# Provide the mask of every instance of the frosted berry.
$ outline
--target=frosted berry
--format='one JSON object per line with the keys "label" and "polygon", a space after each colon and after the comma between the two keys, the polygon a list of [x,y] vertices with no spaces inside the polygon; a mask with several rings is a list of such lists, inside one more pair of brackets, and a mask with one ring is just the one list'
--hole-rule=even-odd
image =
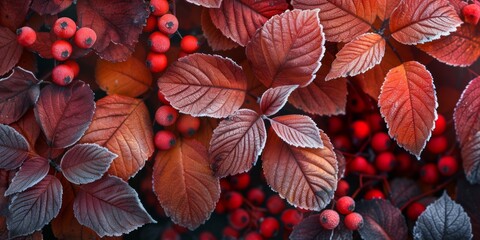
{"label": "frosted berry", "polygon": [[444,116],[440,114],[438,114],[438,117],[436,121],[435,122],[435,127],[432,133],[433,136],[438,136],[444,133],[446,129],[446,124],[447,126],[446,120]]}
{"label": "frosted berry", "polygon": [[276,214],[280,214],[285,208],[285,203],[283,199],[282,199],[277,195],[271,195],[267,200],[267,201],[266,205],[269,212],[270,213],[275,215]]}
{"label": "frosted berry", "polygon": [[150,35],[147,43],[151,50],[158,53],[164,53],[168,51],[170,47],[170,38],[166,35],[158,31],[151,33]]}
{"label": "frosted berry", "polygon": [[35,29],[34,31],[31,27],[25,26],[16,30],[17,40],[18,43],[23,46],[26,47],[33,45],[35,43],[37,35],[36,34]]}
{"label": "frosted berry", "polygon": [[437,137],[432,137],[427,144],[426,147],[428,151],[434,154],[439,154],[443,153],[447,150],[448,144],[447,138],[444,136],[435,136]]}
{"label": "frosted berry", "polygon": [[275,236],[278,233],[279,229],[279,224],[276,218],[271,217],[267,217],[261,222],[259,231],[262,236],[266,238],[271,238]]}
{"label": "frosted berry", "polygon": [[176,143],[176,138],[172,131],[166,130],[162,130],[157,132],[154,138],[154,142],[157,149],[162,150],[167,150],[173,147]]}
{"label": "frosted berry", "polygon": [[178,20],[175,15],[169,14],[165,14],[158,19],[158,27],[160,31],[168,35],[172,34],[176,32],[178,28]]}
{"label": "frosted berry", "polygon": [[71,67],[67,65],[63,64],[59,65],[57,65],[52,71],[52,81],[56,84],[61,86],[65,86],[72,82],[72,81],[74,77],[74,73]]}
{"label": "frosted berry", "polygon": [[86,27],[81,27],[83,28],[78,29],[76,33],[75,34],[74,41],[77,46],[84,49],[91,48],[95,43],[97,39],[97,36],[94,30],[90,28]]}
{"label": "frosted berry", "polygon": [[168,105],[163,105],[158,108],[155,114],[155,119],[158,124],[162,126],[169,126],[173,125],[176,121],[179,115],[177,110],[172,107]]}
{"label": "frosted berry", "polygon": [[178,120],[176,126],[177,130],[185,137],[191,137],[197,132],[200,127],[200,119],[187,114],[183,115],[181,115]]}
{"label": "frosted berry", "polygon": [[348,195],[350,188],[350,186],[348,182],[342,179],[338,181],[337,188],[335,192],[335,197],[338,198]]}
{"label": "frosted berry", "polygon": [[243,203],[243,197],[239,192],[231,191],[232,192],[228,192],[225,196],[225,204],[228,210],[233,210],[237,209],[241,207]]}
{"label": "frosted berry", "polygon": [[237,190],[243,190],[247,188],[249,186],[250,182],[250,175],[247,173],[242,173],[233,176],[230,178],[230,182],[232,187]]}
{"label": "frosted berry", "polygon": [[388,134],[384,132],[378,132],[374,134],[372,138],[371,145],[372,149],[377,152],[383,152],[388,150],[392,144],[391,140]]}
{"label": "frosted berry", "polygon": [[238,230],[244,229],[249,223],[250,221],[250,217],[247,211],[241,208],[239,208],[230,213],[228,217],[228,218],[230,225],[234,228]]}
{"label": "frosted berry", "polygon": [[438,182],[439,178],[439,172],[437,168],[436,164],[432,163],[427,163],[429,164],[425,164],[420,170],[420,180],[425,183],[430,184],[434,184]]}
{"label": "frosted berry", "polygon": [[364,139],[369,136],[370,132],[370,128],[368,124],[364,121],[360,120],[358,120],[352,123],[353,135],[358,139]]}
{"label": "frosted berry", "polygon": [[364,196],[364,199],[368,200],[377,199],[385,199],[385,196],[383,192],[377,189],[372,189],[368,191],[367,191]]}
{"label": "frosted berry", "polygon": [[157,26],[157,18],[155,16],[151,15],[146,19],[145,27],[144,25],[142,32],[153,32]]}
{"label": "frosted berry", "polygon": [[294,228],[293,227],[297,225],[302,221],[303,217],[303,216],[298,210],[294,209],[285,209],[287,210],[283,211],[280,218],[286,229],[290,230]]}
{"label": "frosted berry", "polygon": [[414,202],[408,206],[406,214],[409,219],[413,221],[417,220],[417,219],[423,212],[426,208],[423,204],[418,202]]}
{"label": "frosted berry", "polygon": [[71,18],[67,17],[61,17],[55,21],[53,28],[53,31],[56,36],[60,38],[68,39],[74,36],[77,28],[76,24]]}
{"label": "frosted berry", "polygon": [[450,156],[445,156],[440,158],[437,164],[438,169],[441,175],[446,176],[451,176],[455,174],[458,170],[458,163],[456,159],[454,157]]}
{"label": "frosted berry", "polygon": [[358,213],[354,212],[347,215],[344,220],[344,224],[346,228],[353,231],[357,230],[363,226],[363,217]]}
{"label": "frosted berry", "polygon": [[465,6],[462,8],[462,12],[464,16],[464,20],[465,22],[473,25],[477,25],[480,19],[480,6],[476,4],[472,3],[474,4],[469,4]]}
{"label": "frosted berry", "polygon": [[74,75],[74,77],[77,77],[80,71],[80,69],[79,65],[76,61],[72,60],[68,60],[63,63],[64,64],[72,68]]}
{"label": "frosted berry", "polygon": [[355,209],[355,200],[349,196],[345,196],[338,199],[335,206],[337,211],[342,214],[345,215],[346,215],[354,211]]}
{"label": "frosted berry", "polygon": [[391,171],[395,167],[396,161],[395,156],[393,153],[389,152],[383,152],[379,154],[378,154],[375,159],[375,164],[376,168],[380,171],[387,172]]}
{"label": "frosted berry", "polygon": [[54,42],[51,47],[51,51],[54,59],[58,60],[59,61],[64,61],[70,57],[72,52],[72,47],[70,43],[64,40],[58,40]]}
{"label": "frosted berry", "polygon": [[329,209],[327,209],[322,212],[319,217],[319,220],[322,227],[329,230],[335,229],[338,225],[340,221],[340,217],[338,213],[336,211]]}
{"label": "frosted berry", "polygon": [[191,53],[196,52],[199,48],[199,44],[198,39],[194,36],[190,35],[186,35],[181,39],[180,46],[181,50],[186,53]]}
{"label": "frosted berry", "polygon": [[147,55],[146,64],[148,68],[149,68],[151,72],[156,73],[164,71],[167,67],[168,60],[165,54],[151,52]]}
{"label": "frosted berry", "polygon": [[150,4],[152,15],[157,16],[161,16],[165,14],[169,11],[169,4],[167,0],[151,0],[150,3]]}

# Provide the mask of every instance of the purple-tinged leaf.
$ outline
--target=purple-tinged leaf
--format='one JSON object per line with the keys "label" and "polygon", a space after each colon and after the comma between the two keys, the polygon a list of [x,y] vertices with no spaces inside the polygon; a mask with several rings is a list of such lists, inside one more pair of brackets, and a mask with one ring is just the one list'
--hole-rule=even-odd
{"label": "purple-tinged leaf", "polygon": [[16,34],[6,27],[0,26],[0,57],[1,55],[0,62],[0,76],[3,75],[12,69],[19,61],[23,51],[23,47],[17,42]]}
{"label": "purple-tinged leaf", "polygon": [[90,183],[101,178],[103,174],[107,171],[110,165],[117,155],[111,152],[107,148],[94,144],[77,144],[66,152],[61,161],[60,165],[62,172],[66,179],[75,184],[83,184]]}
{"label": "purple-tinged leaf", "polygon": [[391,191],[390,198],[392,202],[395,206],[399,208],[401,207],[411,199],[416,196],[420,195],[422,193],[421,190],[416,182],[410,179],[406,178],[396,178],[391,181],[390,186]]}
{"label": "purple-tinged leaf", "polygon": [[286,86],[281,86],[269,89],[264,92],[261,98],[260,102],[260,106],[262,111],[266,116],[270,116],[276,113],[283,108],[287,101],[290,95],[299,85],[284,85]]}
{"label": "purple-tinged leaf", "polygon": [[0,154],[1,158],[0,163],[0,168],[11,170],[16,168],[20,166],[25,159],[27,159],[29,146],[25,138],[21,135],[13,128],[7,125],[0,124]]}
{"label": "purple-tinged leaf", "polygon": [[56,14],[64,10],[70,6],[73,2],[73,0],[62,0],[58,1],[44,0],[33,0],[31,7],[34,11],[41,15],[49,14],[52,15]]}
{"label": "purple-tinged leaf", "polygon": [[281,116],[270,119],[271,124],[273,129],[278,136],[284,141],[288,144],[296,147],[317,148],[323,148],[323,143],[320,137],[319,133],[320,131],[317,127],[315,123],[310,117],[302,115],[284,115],[286,116]]}
{"label": "purple-tinged leaf", "polygon": [[37,79],[32,72],[26,70],[19,67],[16,67],[11,74],[4,78],[0,79],[0,123],[9,124],[19,120],[25,113],[38,99],[40,92]]}
{"label": "purple-tinged leaf", "polygon": [[76,81],[66,87],[62,87],[51,84],[42,89],[41,95],[35,108],[35,114],[47,139],[47,144],[54,148],[64,148],[72,145],[80,139],[90,124],[92,120],[95,108],[94,96],[92,91],[88,85],[81,81]]}
{"label": "purple-tinged leaf", "polygon": [[7,27],[14,32],[18,28],[22,26],[25,21],[31,2],[31,0],[2,0],[0,3],[0,25]]}
{"label": "purple-tinged leaf", "polygon": [[79,223],[92,229],[101,237],[106,236],[119,236],[123,234],[128,233],[145,224],[150,223],[155,223],[155,220],[151,218],[142,205],[135,190],[129,186],[126,182],[117,177],[111,176],[105,176],[99,180],[89,184],[81,185],[74,202],[73,207],[75,216]]}
{"label": "purple-tinged leaf", "polygon": [[[5,192],[10,182],[10,176],[12,172],[13,171],[3,170],[5,169],[0,169],[0,216],[4,216],[8,215],[8,206],[10,202],[10,199],[4,195]],[[0,240],[2,236],[0,232]],[[6,229],[6,223],[5,225],[5,231]]]}
{"label": "purple-tinged leaf", "polygon": [[51,175],[47,175],[44,179],[34,186],[25,191],[14,196],[9,208],[10,213],[7,219],[7,226],[11,238],[19,236],[24,236],[32,233],[42,228],[52,220],[59,212],[61,207],[63,190],[61,183],[58,179]]}
{"label": "purple-tinged leaf", "polygon": [[319,214],[315,214],[306,218],[296,226],[294,228],[289,238],[291,240],[322,240],[326,239],[333,240],[349,240],[353,239],[353,232],[347,229],[343,223],[343,219],[341,220],[339,225],[333,230],[329,230],[324,228],[320,225]]}
{"label": "purple-tinged leaf", "polygon": [[460,178],[457,183],[456,192],[456,200],[464,209],[470,217],[474,236],[480,236],[480,206],[478,203],[478,199],[480,199],[480,185],[476,184],[475,185],[471,184],[464,178]]}
{"label": "purple-tinged leaf", "polygon": [[461,147],[461,153],[463,166],[467,180],[472,184],[480,184],[480,132],[478,132],[464,144]]}
{"label": "purple-tinged leaf", "polygon": [[336,156],[338,167],[337,179],[339,179],[343,178],[346,170],[346,161],[345,157],[342,153],[342,152],[338,150],[334,150]]}
{"label": "purple-tinged leaf", "polygon": [[16,173],[11,183],[5,193],[5,196],[24,191],[29,188],[33,186],[39,182],[47,175],[50,168],[48,160],[42,157],[38,156],[33,157],[29,158],[24,162],[20,168]]}
{"label": "purple-tinged leaf", "polygon": [[35,144],[37,140],[40,135],[41,130],[35,118],[34,112],[31,108],[22,118],[15,122],[9,125],[14,128],[27,140],[27,141],[30,147],[30,149],[34,149]]}
{"label": "purple-tinged leaf", "polygon": [[480,129],[480,114],[478,114],[480,111],[480,98],[478,97],[480,94],[480,76],[470,81],[470,82],[463,92],[455,108],[454,117],[455,128],[458,139],[461,145],[466,144]]}

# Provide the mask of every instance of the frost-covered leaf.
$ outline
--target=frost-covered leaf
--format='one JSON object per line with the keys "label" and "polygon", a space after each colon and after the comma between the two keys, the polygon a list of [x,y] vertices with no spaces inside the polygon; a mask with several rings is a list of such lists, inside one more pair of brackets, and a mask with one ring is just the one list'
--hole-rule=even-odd
{"label": "frost-covered leaf", "polygon": [[3,75],[12,69],[19,61],[23,51],[23,47],[18,43],[17,39],[16,34],[6,27],[0,25],[0,56],[2,56],[0,60],[0,76]]}
{"label": "frost-covered leaf", "polygon": [[21,192],[33,186],[39,182],[47,175],[50,168],[49,161],[42,157],[38,156],[34,156],[27,159],[16,173],[9,186],[5,192],[5,196],[20,192]]}
{"label": "frost-covered leaf", "polygon": [[226,37],[213,23],[210,17],[209,10],[204,8],[202,11],[201,20],[202,30],[205,37],[209,45],[214,51],[227,50],[240,46],[231,39]]}
{"label": "frost-covered leaf", "polygon": [[24,137],[20,134],[13,128],[7,125],[0,124],[0,155],[2,160],[0,162],[0,168],[11,170],[19,167],[22,163],[27,157],[29,153],[29,147],[28,143]]}
{"label": "frost-covered leaf", "polygon": [[260,100],[260,107],[262,111],[266,116],[270,116],[276,113],[281,110],[286,103],[290,94],[299,86],[295,85],[286,85],[268,89],[264,92]]}
{"label": "frost-covered leaf", "polygon": [[455,128],[457,137],[461,145],[465,144],[470,141],[479,130],[480,132],[480,114],[478,114],[480,111],[480,98],[477,96],[480,96],[480,76],[470,81],[470,82],[463,92],[455,108],[454,117]]}
{"label": "frost-covered leaf", "polygon": [[73,2],[73,0],[57,0],[53,1],[49,0],[33,0],[31,7],[32,9],[33,10],[41,15],[49,14],[52,15],[56,14],[64,10],[70,6]]}
{"label": "frost-covered leaf", "polygon": [[464,144],[461,145],[461,151],[463,167],[465,172],[466,177],[469,182],[473,184],[480,184],[480,131],[474,135]]}
{"label": "frost-covered leaf", "polygon": [[309,117],[304,115],[283,115],[285,116],[280,116],[270,119],[270,122],[275,133],[284,141],[288,144],[292,145],[296,147],[317,148],[323,148],[323,143],[320,137],[319,133],[320,131],[313,120]]}

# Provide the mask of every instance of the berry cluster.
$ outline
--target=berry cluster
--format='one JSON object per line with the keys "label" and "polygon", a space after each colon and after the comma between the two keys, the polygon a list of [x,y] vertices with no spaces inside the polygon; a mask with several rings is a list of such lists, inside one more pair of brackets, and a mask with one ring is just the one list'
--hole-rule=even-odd
{"label": "berry cluster", "polygon": [[355,203],[354,199],[348,196],[343,196],[337,200],[336,205],[336,210],[331,209],[327,209],[321,212],[319,216],[319,221],[322,227],[328,230],[333,230],[339,225],[341,217],[340,218],[339,212],[342,216],[344,225],[348,229],[353,231],[357,230],[363,226],[363,217],[358,212],[354,212],[355,208]]}

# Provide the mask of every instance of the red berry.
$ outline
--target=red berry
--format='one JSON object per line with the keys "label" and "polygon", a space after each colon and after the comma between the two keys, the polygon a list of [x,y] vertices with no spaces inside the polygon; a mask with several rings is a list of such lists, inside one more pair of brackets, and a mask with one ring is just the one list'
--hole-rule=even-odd
{"label": "red berry", "polygon": [[191,53],[196,52],[199,48],[199,44],[198,39],[194,36],[190,35],[186,35],[181,39],[180,46],[181,50],[186,53]]}
{"label": "red berry", "polygon": [[396,155],[397,164],[396,165],[396,169],[400,171],[401,172],[406,172],[410,170],[411,170],[412,163],[412,159],[410,155],[406,153],[401,153]]}
{"label": "red berry", "polygon": [[385,199],[385,196],[383,192],[377,189],[372,189],[368,191],[367,191],[364,196],[364,199],[368,200],[377,199]]}
{"label": "red berry", "polygon": [[92,29],[87,27],[83,27],[79,29],[78,29],[75,35],[74,40],[75,44],[79,47],[84,49],[91,48],[95,43],[97,39],[97,37],[96,32]]}
{"label": "red berry", "polygon": [[282,199],[277,195],[271,195],[267,200],[266,205],[269,212],[270,213],[274,215],[276,214],[280,214],[285,208],[285,203],[283,199]]}
{"label": "red berry", "polygon": [[161,16],[165,14],[169,11],[169,4],[167,0],[151,0],[150,3],[150,4],[152,15],[157,16]]}
{"label": "red berry", "polygon": [[414,202],[408,206],[406,214],[409,219],[413,221],[417,220],[417,219],[423,212],[426,208],[425,205],[422,204],[418,202]]}
{"label": "red berry", "polygon": [[163,105],[158,108],[155,114],[155,119],[158,124],[162,126],[169,126],[173,125],[176,121],[179,115],[177,110],[172,107],[168,105]]}
{"label": "red berry", "polygon": [[347,229],[354,231],[357,230],[363,226],[363,218],[359,213],[353,212],[345,216],[344,223]]}
{"label": "red berry", "polygon": [[185,114],[180,116],[177,122],[176,127],[177,129],[183,136],[187,137],[191,137],[197,132],[200,127],[200,119],[187,114]]}
{"label": "red berry", "polygon": [[151,33],[148,39],[148,45],[152,51],[159,53],[164,53],[168,51],[170,47],[170,38],[166,35],[158,31]]}
{"label": "red berry", "polygon": [[147,55],[146,64],[148,68],[149,68],[151,72],[156,73],[164,71],[167,67],[168,60],[165,54],[151,52]]}
{"label": "red berry", "polygon": [[366,105],[365,103],[359,94],[353,93],[355,94],[350,94],[348,95],[349,99],[348,103],[348,107],[352,112],[356,113],[360,113],[364,111],[366,107]]}
{"label": "red berry", "polygon": [[465,22],[473,25],[477,25],[480,19],[480,6],[474,3],[466,5],[462,8],[462,12],[464,16],[464,20]]}
{"label": "red berry", "polygon": [[162,150],[167,150],[173,147],[176,143],[176,138],[172,131],[166,130],[162,130],[157,132],[154,138],[154,142],[157,149]]}
{"label": "red berry", "polygon": [[217,240],[217,239],[214,234],[208,231],[204,231],[199,234],[198,240]]}
{"label": "red berry", "polygon": [[333,117],[328,118],[328,129],[330,133],[337,133],[342,131],[344,127],[344,126],[343,122],[341,118],[337,116],[333,116]]}
{"label": "red berry", "polygon": [[446,128],[446,120],[443,115],[439,114],[438,113],[438,117],[436,121],[435,122],[435,127],[432,133],[433,136],[438,136],[444,133],[444,132]]}
{"label": "red berry", "polygon": [[166,101],[165,95],[162,95],[164,94],[160,91],[158,91],[158,100],[162,103],[166,105],[170,105],[170,103],[167,99]]}
{"label": "red berry", "polygon": [[250,175],[247,173],[242,173],[233,176],[230,178],[230,182],[232,187],[237,190],[241,190],[245,189],[249,186],[250,182]]}
{"label": "red berry", "polygon": [[65,86],[72,82],[72,81],[74,77],[74,73],[71,67],[67,65],[63,64],[59,65],[57,65],[52,71],[52,81],[56,84],[60,86]]}
{"label": "red berry", "polygon": [[187,232],[189,231],[188,228],[181,226],[177,224],[175,224],[173,225],[173,229],[175,229],[178,233],[182,234]]}
{"label": "red berry", "polygon": [[222,191],[228,191],[232,190],[230,183],[225,179],[223,178],[224,179],[220,179],[220,186]]}
{"label": "red berry", "polygon": [[446,151],[448,146],[448,142],[446,137],[444,136],[435,136],[437,137],[432,137],[429,142],[428,142],[426,147],[428,151],[434,154],[440,154]]}
{"label": "red berry", "polygon": [[69,58],[72,52],[72,47],[70,43],[64,40],[58,40],[54,42],[51,47],[51,50],[53,57],[54,58],[59,61],[64,61]]}
{"label": "red berry", "polygon": [[364,121],[362,120],[358,120],[352,123],[353,135],[358,139],[363,139],[369,136],[370,132],[370,128],[368,124]]}
{"label": "red berry", "polygon": [[439,178],[439,173],[436,164],[432,163],[427,163],[429,164],[425,164],[420,170],[420,180],[425,183],[430,184],[434,184],[438,182]]}
{"label": "red berry", "polygon": [[376,168],[380,171],[387,172],[391,171],[395,167],[396,161],[395,156],[393,153],[389,152],[383,152],[379,154],[378,154],[375,159],[375,164]]}
{"label": "red berry", "polygon": [[37,35],[36,34],[35,29],[34,31],[31,27],[25,26],[16,30],[17,38],[18,43],[23,46],[26,47],[33,45],[35,43]]}
{"label": "red berry", "polygon": [[351,144],[350,138],[344,135],[338,135],[333,138],[333,144],[335,149],[338,149],[342,151],[348,151],[352,146],[352,142]]}
{"label": "red berry", "polygon": [[67,17],[61,17],[55,21],[53,28],[53,31],[57,37],[66,39],[70,38],[74,36],[76,31],[76,27],[77,27],[75,23],[71,18]]}
{"label": "red berry", "polygon": [[371,130],[374,132],[378,132],[384,129],[385,125],[384,121],[379,113],[373,113],[368,115],[367,115],[366,119],[369,125]]}
{"label": "red berry", "polygon": [[73,70],[74,76],[75,77],[77,77],[80,71],[80,69],[79,65],[76,61],[72,60],[68,60],[63,63],[63,64],[68,66]]}
{"label": "red berry", "polygon": [[440,158],[437,164],[438,169],[440,173],[444,176],[451,176],[455,174],[458,170],[458,163],[456,159],[454,157],[450,156],[445,156],[441,158]]}
{"label": "red berry", "polygon": [[335,197],[340,198],[338,197],[342,197],[348,195],[350,188],[350,186],[348,182],[342,179],[338,181],[337,188],[335,193]]}
{"label": "red berry", "polygon": [[275,236],[279,230],[279,224],[275,217],[267,217],[261,222],[260,226],[259,231],[262,236],[266,238],[271,238]]}
{"label": "red berry", "polygon": [[250,221],[250,217],[247,211],[241,208],[239,208],[230,213],[228,217],[228,218],[230,225],[234,228],[238,230],[244,229],[249,223]]}
{"label": "red berry", "polygon": [[146,23],[142,31],[145,32],[150,32],[154,31],[157,25],[157,18],[155,16],[151,15],[146,19]]}
{"label": "red berry", "polygon": [[180,240],[180,236],[179,235],[175,230],[176,229],[171,228],[167,228],[161,235],[161,239],[164,240]]}
{"label": "red berry", "polygon": [[338,199],[335,206],[336,206],[336,210],[340,213],[344,215],[346,215],[354,211],[355,209],[355,200],[349,196],[345,196]]}
{"label": "red berry", "polygon": [[295,226],[301,222],[303,218],[303,216],[298,210],[294,209],[287,209],[281,214],[281,218],[280,218],[286,229],[291,230]]}
{"label": "red berry", "polygon": [[244,238],[244,240],[263,240],[262,234],[261,236],[259,233],[255,232],[250,232],[246,234]]}
{"label": "red berry", "polygon": [[158,26],[159,30],[168,35],[172,34],[176,32],[178,28],[178,20],[175,15],[169,14],[165,14],[158,19]]}
{"label": "red berry", "polygon": [[368,164],[365,168],[364,173],[367,175],[376,175],[377,171],[376,173],[376,169],[372,164],[368,163]]}
{"label": "red berry", "polygon": [[322,212],[319,217],[320,224],[321,224],[323,228],[330,230],[334,229],[338,226],[340,219],[339,215],[336,211],[329,209],[327,209]]}
{"label": "red berry", "polygon": [[225,196],[225,203],[226,207],[230,210],[234,210],[239,208],[242,206],[243,202],[243,197],[239,192],[231,191],[232,192],[228,192]]}
{"label": "red berry", "polygon": [[220,214],[221,214],[225,213],[226,209],[225,203],[221,198],[217,203],[215,207],[215,213]]}
{"label": "red berry", "polygon": [[387,151],[390,147],[392,142],[388,134],[383,132],[377,132],[377,133],[373,135],[371,145],[372,149],[376,151],[377,152],[382,152]]}
{"label": "red berry", "polygon": [[222,234],[225,238],[226,236],[226,239],[237,239],[239,236],[239,232],[232,227],[231,226],[227,226],[223,229]]}
{"label": "red berry", "polygon": [[262,204],[264,202],[265,198],[265,194],[263,190],[259,188],[253,188],[249,190],[247,194],[247,199],[252,203],[257,206]]}
{"label": "red berry", "polygon": [[369,164],[367,160],[364,157],[358,156],[353,159],[353,160],[349,162],[347,166],[349,172],[364,173],[365,173],[366,169]]}

